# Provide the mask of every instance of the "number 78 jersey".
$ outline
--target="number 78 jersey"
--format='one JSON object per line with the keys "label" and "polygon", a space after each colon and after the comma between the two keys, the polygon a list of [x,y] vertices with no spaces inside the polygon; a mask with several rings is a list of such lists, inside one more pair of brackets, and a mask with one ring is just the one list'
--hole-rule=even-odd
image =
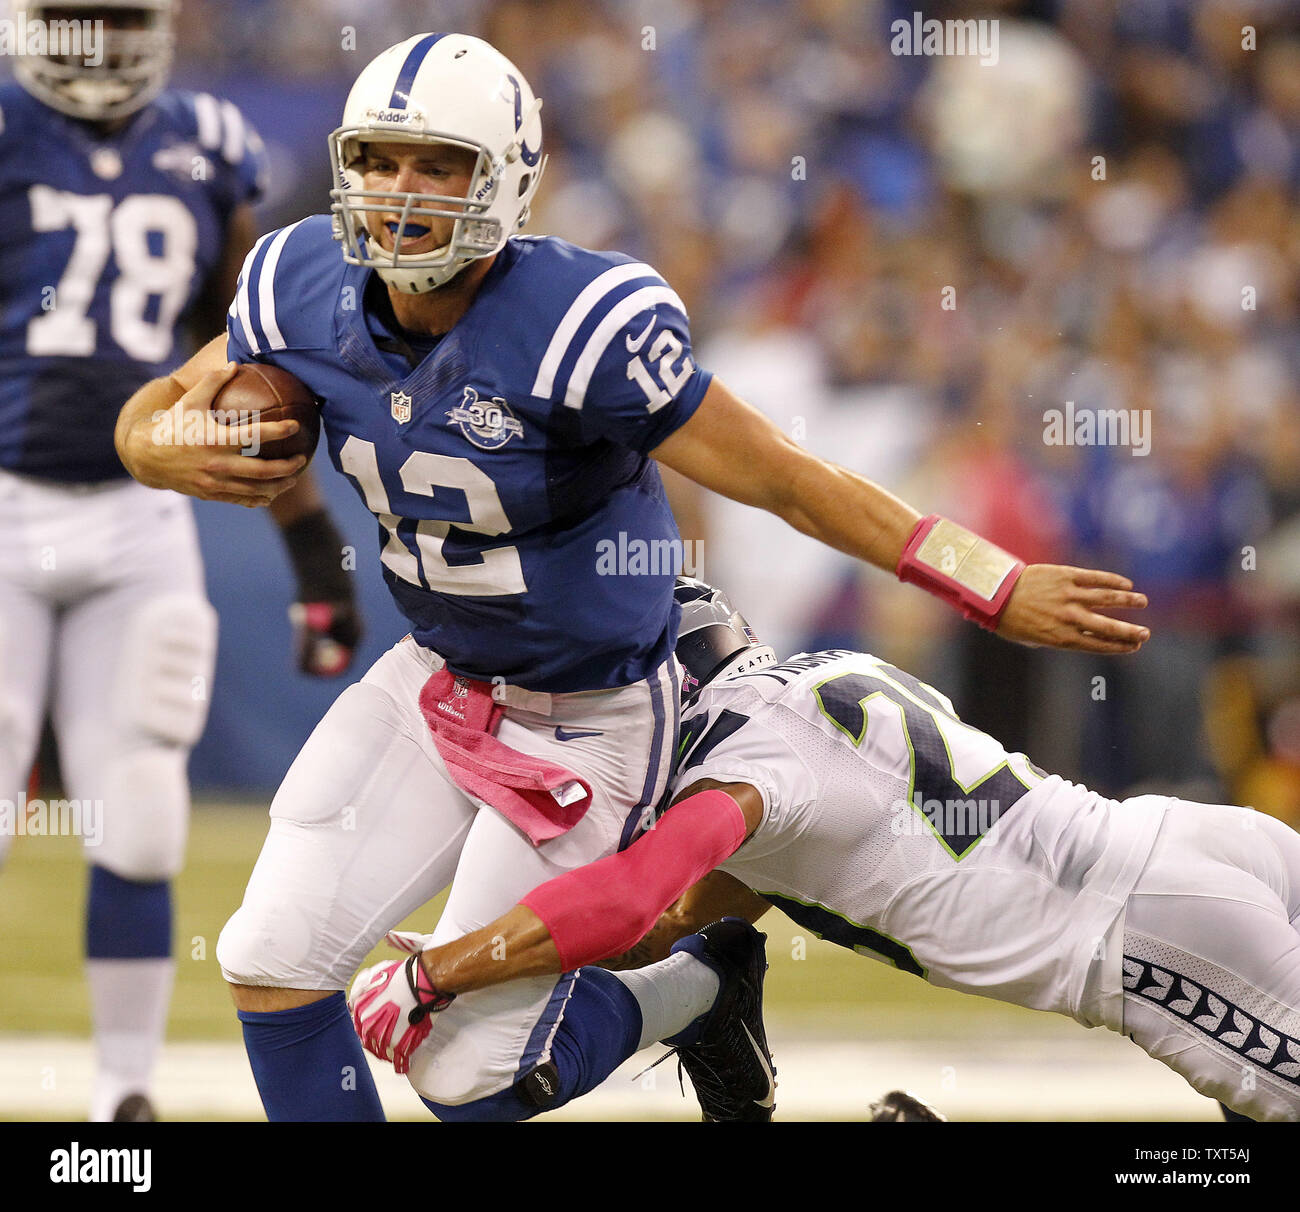
{"label": "number 78 jersey", "polygon": [[1091,1026],[1106,1020],[1087,975],[1147,860],[1168,800],[1150,796],[1118,803],[1038,769],[1023,754],[1007,752],[994,738],[960,721],[947,698],[911,675],[869,654],[835,650],[803,656],[707,686],[682,722],[674,794],[702,778],[751,784],[763,797],[764,817],[757,831],[722,867],[821,937],[941,985],[1076,1017]]}
{"label": "number 78 jersey", "polygon": [[0,88],[0,467],[61,482],[93,482],[125,476],[111,437],[120,407],[137,388],[179,363],[178,323],[220,261],[232,210],[260,194],[265,161],[260,142],[232,104],[204,94],[168,91],[108,135],[56,112],[11,83]]}

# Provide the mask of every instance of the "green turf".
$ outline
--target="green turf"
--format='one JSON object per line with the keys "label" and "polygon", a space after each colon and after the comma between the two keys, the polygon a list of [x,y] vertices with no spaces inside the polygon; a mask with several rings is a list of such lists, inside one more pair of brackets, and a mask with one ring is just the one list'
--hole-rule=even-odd
{"label": "green turf", "polygon": [[[877,1037],[1011,1032],[1031,1012],[931,988],[918,979],[817,940],[774,910],[760,924],[769,936],[768,1014],[774,1020],[794,1021],[804,1033],[850,1036],[869,1031]],[[0,1005],[0,1030],[83,1035],[89,1034],[88,1002],[81,973],[82,920],[86,880],[80,843],[73,838],[17,838],[0,880],[0,978],[6,993]],[[237,906],[266,829],[265,808],[253,806],[205,806],[194,811],[185,870],[177,887],[176,953],[179,963],[168,1034],[171,1040],[237,1040],[239,1027],[213,953],[222,925]],[[404,925],[431,930],[440,904],[435,902]]]}

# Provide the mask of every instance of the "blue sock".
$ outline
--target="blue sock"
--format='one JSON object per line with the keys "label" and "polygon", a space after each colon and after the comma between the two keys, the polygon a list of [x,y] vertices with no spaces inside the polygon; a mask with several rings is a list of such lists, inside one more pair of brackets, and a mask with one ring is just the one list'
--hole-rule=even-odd
{"label": "blue sock", "polygon": [[[488,1097],[453,1107],[422,1100],[444,1122],[522,1120],[561,1106],[595,1088],[637,1050],[643,1025],[637,1000],[617,977],[601,968],[585,967],[560,979],[557,995],[571,982],[573,987],[566,1001],[560,1001],[562,1015],[551,1041],[551,1060],[537,1065],[525,1055],[519,1078],[512,1087]],[[540,1026],[548,1033],[552,1024],[544,1013]]]}
{"label": "blue sock", "polygon": [[250,1064],[268,1119],[273,1122],[383,1122],[385,1117],[364,1052],[354,1030],[344,995],[341,991],[304,1006],[272,1012],[238,1011]]}
{"label": "blue sock", "polygon": [[168,958],[171,954],[172,915],[170,881],[137,882],[124,879],[101,866],[91,866],[86,913],[86,956],[90,959],[133,959]]}

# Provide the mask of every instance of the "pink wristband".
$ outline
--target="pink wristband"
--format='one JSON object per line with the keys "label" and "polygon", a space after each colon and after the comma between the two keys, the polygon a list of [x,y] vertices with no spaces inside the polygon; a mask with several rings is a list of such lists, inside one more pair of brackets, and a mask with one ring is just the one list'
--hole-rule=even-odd
{"label": "pink wristband", "polygon": [[567,971],[620,954],[640,940],[658,919],[688,888],[737,850],[747,835],[744,817],[738,803],[723,791],[711,790],[695,794],[671,807],[656,824],[626,850],[570,872],[536,888],[519,902],[534,912],[546,926],[559,953],[563,971]]}
{"label": "pink wristband", "polygon": [[996,630],[1001,615],[1025,566],[1024,562],[941,515],[929,515],[918,522],[904,548],[896,572],[900,581],[914,583],[953,605],[967,618],[990,630]]}

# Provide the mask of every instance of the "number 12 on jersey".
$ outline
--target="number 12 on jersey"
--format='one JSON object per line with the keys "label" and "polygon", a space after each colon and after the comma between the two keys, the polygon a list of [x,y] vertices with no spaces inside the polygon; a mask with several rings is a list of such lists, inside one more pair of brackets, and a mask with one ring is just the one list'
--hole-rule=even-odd
{"label": "number 12 on jersey", "polygon": [[446,520],[426,519],[413,523],[394,514],[380,473],[374,443],[350,435],[340,450],[340,466],[358,484],[368,509],[376,516],[388,537],[380,555],[382,564],[403,581],[440,593],[470,596],[497,596],[527,592],[518,550],[514,545],[483,550],[477,563],[451,566],[443,555],[443,543],[452,527],[493,537],[511,529],[494,482],[486,473],[467,458],[413,451],[398,470],[402,490],[412,495],[438,499],[439,489],[452,491],[452,500],[458,503],[462,493],[470,520],[456,520],[454,507]]}

